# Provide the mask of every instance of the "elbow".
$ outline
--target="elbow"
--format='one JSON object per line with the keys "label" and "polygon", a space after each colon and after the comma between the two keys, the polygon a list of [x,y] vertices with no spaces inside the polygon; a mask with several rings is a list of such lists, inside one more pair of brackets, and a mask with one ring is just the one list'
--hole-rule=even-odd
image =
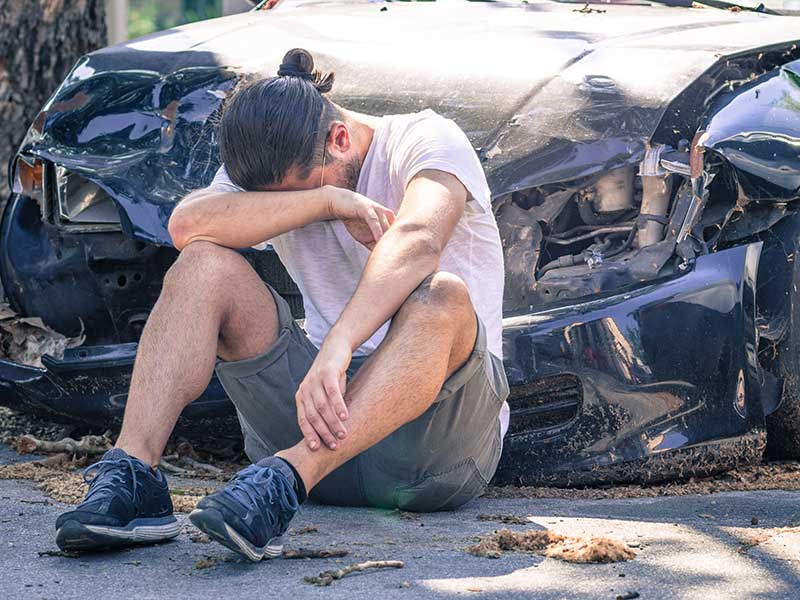
{"label": "elbow", "polygon": [[168,232],[171,238],[174,247],[180,252],[188,244],[191,237],[191,232],[193,228],[191,215],[184,209],[179,206],[174,209],[168,223]]}

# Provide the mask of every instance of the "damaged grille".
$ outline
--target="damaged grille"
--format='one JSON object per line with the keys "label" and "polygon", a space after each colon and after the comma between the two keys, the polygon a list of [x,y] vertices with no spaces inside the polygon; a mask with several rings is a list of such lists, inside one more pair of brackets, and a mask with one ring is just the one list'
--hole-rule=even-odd
{"label": "damaged grille", "polygon": [[511,388],[508,400],[511,412],[509,431],[511,435],[558,427],[565,425],[576,417],[583,401],[583,389],[579,378],[569,373],[539,379],[524,385]]}

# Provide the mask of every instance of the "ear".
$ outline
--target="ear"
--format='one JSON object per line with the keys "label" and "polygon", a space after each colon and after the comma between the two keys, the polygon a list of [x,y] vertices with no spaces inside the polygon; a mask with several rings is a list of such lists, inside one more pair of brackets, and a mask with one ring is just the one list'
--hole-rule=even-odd
{"label": "ear", "polygon": [[328,138],[328,149],[333,154],[346,154],[351,148],[352,142],[348,127],[342,122],[338,121],[334,121],[331,126]]}

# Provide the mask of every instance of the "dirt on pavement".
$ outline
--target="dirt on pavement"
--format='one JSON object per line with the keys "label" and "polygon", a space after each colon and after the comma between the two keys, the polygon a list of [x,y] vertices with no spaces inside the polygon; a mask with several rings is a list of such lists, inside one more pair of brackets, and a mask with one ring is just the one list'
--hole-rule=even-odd
{"label": "dirt on pavement", "polygon": [[636,557],[636,553],[625,543],[602,536],[565,536],[549,530],[528,530],[520,532],[502,529],[481,537],[480,541],[466,549],[468,553],[478,556],[493,558],[499,558],[503,552],[520,552],[536,554],[569,562],[582,563],[610,563],[630,560]]}

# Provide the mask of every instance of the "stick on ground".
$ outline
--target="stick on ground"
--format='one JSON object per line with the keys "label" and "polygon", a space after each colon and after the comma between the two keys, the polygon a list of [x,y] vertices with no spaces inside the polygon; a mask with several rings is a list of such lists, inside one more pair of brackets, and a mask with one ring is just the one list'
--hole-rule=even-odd
{"label": "stick on ground", "polygon": [[370,569],[391,568],[404,568],[404,562],[395,560],[387,560],[385,561],[368,561],[350,565],[335,571],[325,571],[316,576],[308,576],[304,578],[307,583],[322,586],[329,586],[335,580],[341,579],[346,576],[353,573],[366,571]]}
{"label": "stick on ground", "polygon": [[72,455],[94,455],[103,454],[111,447],[110,440],[104,436],[92,435],[83,436],[78,440],[68,437],[56,441],[40,440],[31,435],[22,435],[17,442],[17,450],[21,455],[36,452],[45,454],[68,453]]}

